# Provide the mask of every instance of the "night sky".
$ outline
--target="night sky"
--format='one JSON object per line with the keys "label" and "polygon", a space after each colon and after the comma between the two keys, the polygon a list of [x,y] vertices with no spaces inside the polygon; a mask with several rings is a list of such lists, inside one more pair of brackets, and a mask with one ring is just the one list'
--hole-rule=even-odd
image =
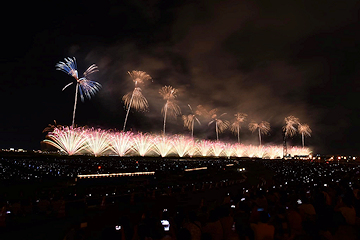
{"label": "night sky", "polygon": [[[161,108],[164,103],[157,91],[166,84],[179,89],[178,101],[184,114],[190,114],[187,103],[195,107],[200,104],[209,109],[218,108],[220,113],[226,112],[225,118],[231,121],[235,112],[243,112],[249,114],[248,121],[242,130],[242,137],[245,143],[258,143],[257,135],[248,131],[247,126],[250,120],[270,122],[272,129],[269,135],[263,138],[264,143],[281,144],[284,118],[289,115],[294,115],[313,129],[312,138],[306,138],[305,143],[317,153],[328,154],[359,154],[360,140],[359,112],[360,94],[360,30],[358,1],[336,1],[324,0],[288,1],[282,0],[234,1],[145,1],[120,1],[100,1],[95,4],[88,2],[15,2],[10,4],[2,16],[3,48],[1,56],[1,76],[0,95],[1,103],[0,148],[40,149],[40,143],[46,135],[41,131],[55,119],[61,125],[71,125],[75,89],[74,85],[61,92],[64,86],[74,79],[55,68],[55,64],[67,57],[76,57],[80,76],[93,62],[99,66],[99,72],[91,75],[90,79],[98,81],[103,87],[95,97],[82,103],[78,101],[75,123],[80,126],[100,127],[106,129],[122,129],[125,113],[122,96],[132,90],[133,84],[126,71],[145,70],[154,79],[143,87],[143,94],[149,100],[150,110],[144,113],[131,111],[127,128],[136,131],[159,133],[162,128]],[[195,128],[195,136],[200,138],[215,139],[214,126],[208,126],[204,118],[202,126]],[[167,132],[175,134],[189,134],[183,127],[181,118],[168,120]],[[219,136],[223,141],[236,141],[236,137],[228,131]],[[288,141],[293,145],[301,146],[301,137],[298,135]]]}

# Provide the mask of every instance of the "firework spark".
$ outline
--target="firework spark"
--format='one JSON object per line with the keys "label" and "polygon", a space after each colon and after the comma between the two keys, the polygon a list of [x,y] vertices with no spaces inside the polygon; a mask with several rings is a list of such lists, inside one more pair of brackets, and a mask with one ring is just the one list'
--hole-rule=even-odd
{"label": "firework spark", "polygon": [[133,139],[133,145],[132,147],[135,152],[138,152],[139,155],[143,157],[152,151],[153,147],[153,141],[150,135],[148,134],[144,134],[140,133],[136,135],[135,135]]}
{"label": "firework spark", "polygon": [[223,153],[224,149],[224,144],[220,142],[216,142],[212,144],[212,152],[216,158],[217,157],[218,157]]}
{"label": "firework spark", "polygon": [[302,146],[304,149],[305,138],[304,140],[305,136],[307,136],[311,137],[311,135],[312,131],[309,126],[310,125],[304,124],[300,124],[299,122],[298,130],[299,132],[302,136]]}
{"label": "firework spark", "polygon": [[133,137],[133,133],[131,132],[116,132],[112,134],[111,133],[110,141],[112,149],[112,150],[120,156],[125,156],[131,150],[133,143],[132,141]]}
{"label": "firework spark", "polygon": [[253,121],[249,123],[249,129],[252,133],[253,132],[257,130],[258,130],[259,140],[259,146],[261,146],[261,135],[264,134],[268,134],[268,133],[270,130],[270,123],[269,123],[265,121],[260,122],[262,123],[257,123]]}
{"label": "firework spark", "polygon": [[123,96],[123,100],[125,104],[126,107],[127,105],[127,111],[124,123],[123,130],[124,132],[125,130],[127,121],[129,113],[131,107],[135,108],[136,110],[145,111],[148,107],[148,103],[146,99],[142,94],[141,89],[138,85],[143,83],[146,81],[151,80],[151,76],[145,72],[141,71],[134,71],[136,70],[129,72],[128,73],[132,79],[135,85],[135,87],[133,91]]}
{"label": "firework spark", "polygon": [[177,104],[175,100],[175,99],[177,96],[177,89],[176,89],[171,86],[164,86],[159,90],[159,94],[163,97],[163,99],[167,101],[162,109],[162,112],[164,115],[163,134],[165,135],[166,125],[166,120],[168,112],[171,116],[176,117],[176,116],[181,114],[181,112],[180,108]]}
{"label": "firework spark", "polygon": [[193,139],[189,138],[179,135],[180,136],[175,136],[173,139],[172,144],[175,151],[178,155],[180,157],[181,157],[185,156],[192,147],[193,145],[194,147],[194,143]]}
{"label": "firework spark", "polygon": [[197,121],[200,126],[201,124],[199,120],[196,116],[196,112],[194,115],[192,108],[190,104],[188,104],[188,106],[190,109],[192,113],[188,115],[183,115],[182,118],[184,122],[184,127],[189,128],[187,129],[191,130],[191,135],[193,139],[194,125],[195,120]]}
{"label": "firework spark", "polygon": [[[78,90],[81,98],[81,101],[84,101],[84,96],[89,99],[93,96],[100,90],[101,86],[98,82],[89,80],[88,76],[95,72],[99,71],[97,65],[93,64],[85,71],[82,78],[78,79],[78,74],[75,56],[73,59],[69,57],[65,58],[65,62],[60,62],[56,64],[56,70],[60,70],[75,78],[76,82],[75,100],[73,114],[72,126],[74,127],[75,116],[77,101]],[[73,82],[72,82],[68,84],[61,90],[63,91],[69,86],[73,84]]]}
{"label": "firework spark", "polygon": [[80,154],[86,150],[87,146],[86,136],[85,131],[81,128],[66,127],[62,128],[55,128],[53,132],[48,133],[47,137],[50,139],[45,139],[44,142],[59,149],[60,151],[69,155],[71,155]]}
{"label": "firework spark", "polygon": [[90,153],[94,154],[95,157],[103,155],[107,150],[111,149],[111,146],[109,140],[109,136],[108,132],[100,129],[95,130],[93,129],[89,129],[85,131],[85,135],[87,142],[87,149]]}
{"label": "firework spark", "polygon": [[286,116],[285,121],[286,125],[284,127],[283,125],[283,130],[285,133],[285,137],[291,137],[295,135],[297,131],[295,126],[299,124],[299,119],[291,115],[287,117]]}
{"label": "firework spark", "polygon": [[172,140],[164,136],[159,136],[154,138],[154,145],[153,150],[162,157],[168,156],[172,151],[173,149],[173,145],[171,144]]}
{"label": "firework spark", "polygon": [[233,133],[237,134],[238,139],[238,143],[240,143],[240,133],[241,125],[245,120],[247,116],[247,114],[243,113],[237,113],[233,116],[235,116],[235,118],[230,127],[230,129]]}
{"label": "firework spark", "polygon": [[202,140],[197,143],[197,148],[199,152],[203,157],[208,156],[209,156],[211,151],[212,145],[211,141],[206,140]]}
{"label": "firework spark", "polygon": [[[163,136],[165,135],[134,134],[130,132],[111,132],[98,129],[97,130],[80,128],[64,127],[60,127],[49,133],[44,142],[55,147],[64,153],[69,155],[84,154],[90,152],[97,156],[110,154],[109,149],[121,156],[129,155],[152,156],[156,153],[163,157],[165,157],[173,153],[177,154],[179,157],[190,156],[197,154],[204,157],[211,156],[220,156],[224,155],[228,157],[248,157],[269,158],[273,159],[282,157],[282,146],[275,146],[271,145],[263,146],[257,146],[225,143],[217,141],[199,140],[195,141],[191,138],[179,135],[168,137]],[[288,151],[292,156],[301,155],[307,155],[311,153],[310,148],[300,147],[293,147]]]}
{"label": "firework spark", "polygon": [[228,113],[224,113],[222,114],[218,117],[216,113],[217,111],[217,109],[213,109],[208,112],[209,117],[210,115],[212,120],[207,124],[210,125],[215,122],[215,128],[217,139],[218,142],[219,138],[219,133],[221,133],[225,131],[229,126],[230,125],[229,121],[220,119],[223,116],[227,114]]}

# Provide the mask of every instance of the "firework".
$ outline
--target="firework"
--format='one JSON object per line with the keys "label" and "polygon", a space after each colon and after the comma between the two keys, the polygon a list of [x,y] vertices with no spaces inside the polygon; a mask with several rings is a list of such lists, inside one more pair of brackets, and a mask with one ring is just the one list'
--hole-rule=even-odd
{"label": "firework", "polygon": [[286,125],[284,127],[283,125],[283,130],[285,133],[285,137],[289,136],[290,137],[294,136],[295,135],[297,131],[295,125],[298,125],[299,123],[299,119],[291,115],[287,117],[286,116],[285,121]]}
{"label": "firework", "polygon": [[236,157],[245,157],[246,155],[246,150],[247,150],[245,145],[241,144],[236,144],[233,146],[234,150],[233,152]]}
{"label": "firework", "polygon": [[[81,98],[81,101],[84,101],[84,96],[89,99],[93,96],[100,90],[101,86],[98,82],[89,80],[87,77],[93,73],[98,71],[98,69],[97,65],[93,64],[84,72],[83,77],[79,79],[78,77],[78,73],[76,64],[76,60],[74,57],[73,59],[69,57],[70,58],[65,58],[65,62],[60,62],[56,64],[56,70],[60,70],[75,78],[76,82],[75,100],[74,105],[72,124],[74,127],[75,115],[77,102],[77,98],[78,90]],[[69,86],[73,84],[73,82],[72,82],[68,84],[61,90],[63,91]]]}
{"label": "firework", "polygon": [[194,147],[194,143],[193,139],[179,135],[174,137],[172,143],[175,153],[177,153],[179,157],[181,157],[185,156],[192,147],[193,145]]}
{"label": "firework", "polygon": [[135,85],[135,87],[133,91],[123,96],[123,100],[125,104],[126,107],[127,105],[127,111],[126,116],[124,122],[123,131],[125,131],[127,121],[129,113],[131,107],[135,108],[137,110],[145,111],[148,107],[148,103],[146,99],[142,94],[141,89],[138,85],[144,83],[144,81],[151,80],[151,76],[145,72],[141,71],[137,71],[128,72],[128,73],[132,79]]}
{"label": "firework", "polygon": [[311,149],[307,148],[299,147],[291,147],[288,151],[288,153],[292,156],[303,156],[310,155],[312,153]]}
{"label": "firework", "polygon": [[261,147],[261,135],[263,134],[267,134],[270,130],[270,123],[269,123],[265,121],[260,122],[262,123],[257,123],[253,121],[249,123],[249,129],[251,132],[255,132],[253,131],[258,130],[259,140],[259,144]]}
{"label": "firework", "polygon": [[236,147],[232,144],[227,143],[223,145],[223,151],[225,155],[229,158],[234,155],[235,148]]}
{"label": "firework", "polygon": [[235,116],[235,118],[233,122],[230,127],[230,129],[233,133],[237,134],[238,138],[238,143],[240,143],[240,133],[241,125],[245,120],[247,116],[247,114],[243,113],[237,113],[233,116]]}
{"label": "firework", "polygon": [[59,149],[60,151],[69,155],[72,155],[79,154],[85,151],[87,147],[85,132],[82,128],[65,127],[63,128],[55,128],[53,132],[48,133],[47,137],[50,139],[45,139],[44,142]]}
{"label": "firework", "polygon": [[172,151],[173,147],[172,143],[172,139],[168,138],[164,136],[159,136],[154,138],[154,145],[153,150],[162,157],[168,156]]}
{"label": "firework", "polygon": [[216,113],[217,111],[217,109],[213,109],[208,112],[209,117],[210,115],[212,120],[207,124],[210,125],[215,122],[215,128],[217,139],[218,142],[219,138],[219,133],[221,133],[227,129],[229,125],[229,123],[227,120],[223,120],[219,118],[223,116],[228,113],[224,113],[222,114],[218,117]]}
{"label": "firework", "polygon": [[268,146],[266,149],[266,156],[267,156],[271,159],[282,158],[283,153],[283,149],[281,147],[277,146]]}
{"label": "firework", "polygon": [[[205,157],[209,156],[246,157],[268,158],[272,159],[282,157],[282,146],[265,145],[257,146],[225,143],[218,141],[199,140],[195,141],[192,138],[179,135],[168,137],[163,136],[165,135],[134,134],[130,132],[111,132],[98,129],[90,129],[67,127],[54,128],[53,132],[49,132],[44,142],[59,149],[63,153],[70,155],[85,154],[90,152],[96,156],[108,154],[110,149],[120,156],[130,155],[151,156],[155,153],[163,157],[165,157],[173,153],[177,154],[179,157],[199,155]],[[293,156],[300,155],[307,155],[311,153],[310,148],[300,147],[290,147],[289,154]]]}
{"label": "firework", "polygon": [[166,120],[168,112],[169,112],[170,115],[176,117],[176,116],[181,114],[181,112],[180,108],[175,101],[176,96],[177,97],[176,92],[177,94],[177,89],[174,88],[170,86],[164,86],[159,90],[159,94],[163,97],[163,99],[167,101],[162,109],[162,112],[164,115],[163,134],[165,135],[166,125]]}
{"label": "firework", "polygon": [[133,144],[132,140],[133,134],[132,132],[115,132],[110,135],[110,141],[112,150],[120,156],[125,156],[131,149]]}
{"label": "firework", "polygon": [[261,145],[257,146],[256,146],[251,145],[247,146],[247,152],[246,150],[248,157],[255,158],[262,158],[266,156],[266,151],[267,147],[266,149],[265,147]]}
{"label": "firework", "polygon": [[100,129],[95,130],[93,129],[89,129],[85,131],[85,135],[87,142],[87,151],[88,151],[96,156],[95,157],[103,155],[107,150],[111,149],[111,146],[109,140],[109,136],[108,132]]}
{"label": "firework", "polygon": [[194,124],[195,120],[197,121],[200,126],[201,124],[199,120],[196,116],[196,114],[194,114],[192,109],[189,103],[188,106],[190,109],[192,113],[188,115],[183,115],[182,118],[184,122],[184,127],[189,128],[187,129],[191,130],[191,135],[193,139]]}
{"label": "firework", "polygon": [[216,158],[217,157],[218,157],[223,153],[224,149],[224,144],[220,142],[216,142],[212,144],[212,152]]}
{"label": "firework", "polygon": [[212,145],[211,141],[206,140],[202,140],[197,143],[197,148],[199,152],[203,157],[208,156],[209,156],[211,151]]}
{"label": "firework", "polygon": [[299,132],[302,136],[302,146],[304,149],[304,138],[305,136],[309,136],[310,138],[312,131],[309,126],[310,125],[304,124],[300,124],[299,122],[298,130]]}
{"label": "firework", "polygon": [[151,152],[153,148],[153,140],[149,134],[144,134],[140,133],[136,135],[133,138],[132,143],[133,141],[133,147],[132,145],[133,150],[143,157]]}

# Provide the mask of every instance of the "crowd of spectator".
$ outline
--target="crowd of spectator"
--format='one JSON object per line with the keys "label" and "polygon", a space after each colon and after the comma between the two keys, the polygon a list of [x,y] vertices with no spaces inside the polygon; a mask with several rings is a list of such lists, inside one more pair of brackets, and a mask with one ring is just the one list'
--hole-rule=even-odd
{"label": "crowd of spectator", "polygon": [[[107,193],[98,204],[104,215],[117,219],[108,226],[101,229],[101,235],[97,238],[92,235],[91,228],[80,228],[80,223],[68,232],[65,239],[112,239],[135,240],[155,239],[199,240],[254,239],[258,240],[273,239],[285,240],[290,239],[360,239],[360,187],[359,182],[360,168],[357,163],[321,162],[285,160],[246,160],[271,172],[271,177],[258,176],[257,182],[249,184],[247,177],[250,173],[251,169],[233,176],[228,172],[228,176],[211,181],[211,176],[205,174],[199,178],[193,178],[187,182],[170,183],[156,186],[150,184],[135,191],[126,188],[113,192],[106,188]],[[161,168],[185,168],[214,165],[216,169],[221,169],[228,164],[232,164],[230,160],[203,161],[200,165],[194,161],[160,161],[145,165],[141,161],[134,159],[128,166],[143,168]],[[39,199],[33,209],[39,213],[53,215],[60,218],[63,213],[61,209],[66,199],[62,197],[55,197],[51,199]],[[112,195],[125,195],[129,190],[126,204],[139,206],[151,202],[153,207],[147,208],[136,207],[136,210],[129,208],[125,211],[117,212],[111,211],[106,213],[106,209],[111,209],[118,204],[124,204],[123,199],[118,202],[111,201],[116,198]],[[9,206],[14,213],[18,211],[24,213],[26,204],[21,202],[13,203]],[[184,196],[191,198],[199,198],[198,204],[194,205],[178,202]],[[166,208],[161,203],[164,196],[168,197]],[[88,193],[84,201],[91,199]],[[99,165],[104,163],[96,162],[94,166]],[[211,196],[217,195],[216,200]]]}

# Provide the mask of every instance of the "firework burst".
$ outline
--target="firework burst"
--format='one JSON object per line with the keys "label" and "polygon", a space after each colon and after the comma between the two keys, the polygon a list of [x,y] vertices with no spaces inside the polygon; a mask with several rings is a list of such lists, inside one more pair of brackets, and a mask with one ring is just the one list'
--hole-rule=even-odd
{"label": "firework burst", "polygon": [[197,121],[200,126],[201,124],[199,120],[196,116],[196,113],[193,113],[192,107],[191,107],[189,103],[188,106],[190,109],[192,113],[188,115],[183,115],[182,118],[184,122],[184,127],[189,128],[187,129],[191,130],[191,135],[193,139],[194,126],[194,122]]}
{"label": "firework burst", "polygon": [[144,134],[140,133],[136,135],[135,135],[133,139],[133,147],[132,145],[133,150],[143,157],[151,152],[153,148],[153,141],[152,137],[148,134]]}
{"label": "firework burst", "polygon": [[265,121],[260,122],[262,123],[257,123],[253,121],[249,123],[249,129],[252,133],[253,132],[257,130],[258,130],[259,140],[259,146],[261,146],[261,135],[264,134],[268,134],[270,130],[270,123],[269,123]]}
{"label": "firework burst", "polygon": [[168,156],[172,151],[173,150],[172,139],[169,138],[164,136],[158,136],[153,139],[154,145],[153,150],[162,157]]}
{"label": "firework burst", "polygon": [[111,149],[111,146],[109,140],[109,133],[106,131],[99,129],[93,130],[95,129],[89,129],[85,131],[85,135],[87,142],[87,149],[90,153],[94,154],[95,157],[103,155],[107,150]]}
{"label": "firework burst", "polygon": [[194,143],[193,139],[189,138],[180,135],[174,137],[172,143],[175,153],[177,153],[179,157],[181,157],[185,156],[192,147],[193,145],[194,147]]}
{"label": "firework burst", "polygon": [[233,122],[232,122],[230,126],[230,130],[235,134],[237,134],[238,139],[238,143],[240,143],[240,131],[242,123],[244,122],[247,116],[247,114],[243,113],[237,113],[233,116],[235,116],[235,118]]}
{"label": "firework burst", "polygon": [[133,133],[131,132],[116,132],[112,134],[111,133],[110,141],[112,149],[112,150],[120,156],[125,156],[131,150],[133,143],[132,141],[133,137]]}
{"label": "firework burst", "polygon": [[[174,153],[181,157],[198,155],[206,157],[210,156],[245,157],[249,157],[268,158],[272,159],[282,157],[282,146],[275,146],[271,145],[263,146],[257,146],[238,144],[233,144],[216,141],[201,140],[195,141],[192,138],[179,135],[168,137],[161,135],[152,135],[139,133],[135,134],[128,132],[111,132],[98,129],[90,129],[66,127],[61,127],[53,129],[53,132],[49,132],[44,142],[59,149],[63,153],[70,155],[85,154],[89,152],[96,156],[100,156],[110,154],[109,149],[121,156],[130,155],[151,156],[155,153],[163,157],[167,156]],[[293,156],[300,155],[308,155],[312,152],[309,148],[301,147],[293,147],[289,150],[289,154]]]}
{"label": "firework burst", "polygon": [[210,125],[213,123],[215,123],[215,129],[216,133],[217,141],[219,140],[219,133],[221,133],[225,131],[229,126],[230,125],[229,121],[220,119],[223,116],[227,114],[228,113],[224,113],[222,114],[218,117],[216,113],[217,111],[217,109],[213,109],[208,112],[209,117],[210,115],[212,120],[207,124]]}
{"label": "firework burst", "polygon": [[124,123],[123,130],[124,132],[125,130],[127,121],[129,113],[131,107],[139,111],[145,111],[148,107],[148,103],[146,99],[143,95],[140,87],[138,87],[139,84],[143,84],[146,81],[151,80],[151,76],[145,72],[141,71],[130,71],[132,72],[128,72],[128,73],[132,79],[135,85],[135,87],[133,91],[128,93],[122,97],[125,104],[126,107],[127,105],[127,111]]}
{"label": "firework burst", "polygon": [[[98,69],[97,65],[93,64],[84,72],[83,77],[79,79],[78,77],[78,73],[76,63],[76,58],[72,58],[68,57],[70,58],[64,58],[65,62],[60,62],[56,64],[56,70],[60,70],[75,78],[76,82],[75,100],[73,114],[72,125],[74,128],[75,115],[77,102],[77,98],[78,92],[79,92],[81,99],[81,101],[84,101],[84,96],[89,99],[93,96],[100,90],[101,86],[98,82],[89,80],[87,77],[93,73],[98,71]],[[72,82],[68,84],[61,90],[63,91],[69,86],[73,84],[73,82]]]}
{"label": "firework burst", "polygon": [[299,132],[302,136],[302,146],[304,149],[305,138],[304,140],[305,136],[307,136],[311,137],[311,135],[312,131],[309,126],[310,125],[304,124],[300,124],[299,122],[298,130]]}
{"label": "firework burst", "polygon": [[165,135],[166,126],[166,122],[167,114],[169,113],[171,116],[176,117],[176,116],[181,114],[181,112],[180,108],[177,104],[175,100],[175,99],[177,96],[177,89],[176,89],[171,86],[164,86],[159,90],[159,94],[163,97],[163,99],[167,101],[161,111],[163,113],[164,117],[163,130],[163,134]]}
{"label": "firework burst", "polygon": [[207,156],[211,154],[212,142],[207,140],[202,140],[197,143],[197,148],[199,152],[203,157]]}
{"label": "firework burst", "polygon": [[214,144],[213,142],[211,149],[212,149],[212,153],[213,153],[215,157],[217,157],[221,156],[222,152],[223,154],[224,148],[224,144],[220,142],[215,142]]}
{"label": "firework burst", "polygon": [[50,139],[45,139],[44,142],[59,149],[60,151],[69,155],[71,155],[80,154],[86,150],[87,146],[87,140],[85,132],[82,128],[65,127],[63,128],[55,128],[53,132],[48,133],[47,137]]}
{"label": "firework burst", "polygon": [[282,127],[285,135],[285,137],[291,137],[295,135],[297,131],[295,126],[299,124],[299,119],[291,115],[287,117],[286,116],[285,121],[286,125]]}

